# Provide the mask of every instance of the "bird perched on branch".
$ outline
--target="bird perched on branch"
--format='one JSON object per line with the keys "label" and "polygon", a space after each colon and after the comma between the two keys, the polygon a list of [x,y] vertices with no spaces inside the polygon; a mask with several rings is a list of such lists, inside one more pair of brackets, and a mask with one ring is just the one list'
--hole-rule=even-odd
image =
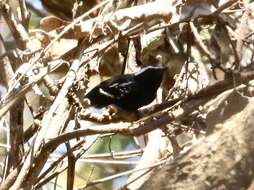
{"label": "bird perched on branch", "polygon": [[166,68],[159,65],[151,66],[151,65],[143,68],[139,71],[135,73],[115,76],[110,79],[106,80],[102,82],[98,85],[94,87],[91,91],[86,94],[86,98],[90,100],[91,105],[95,107],[104,107],[113,104],[124,110],[131,112],[135,111],[139,108],[150,103],[155,99],[157,90],[161,83],[163,78],[163,74]]}

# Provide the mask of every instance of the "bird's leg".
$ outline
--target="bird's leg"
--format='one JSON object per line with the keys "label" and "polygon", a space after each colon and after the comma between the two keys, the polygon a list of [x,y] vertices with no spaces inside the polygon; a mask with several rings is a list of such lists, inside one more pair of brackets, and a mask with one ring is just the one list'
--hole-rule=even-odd
{"label": "bird's leg", "polygon": [[139,119],[140,118],[139,116],[139,112],[137,111],[133,112],[129,112],[129,111],[123,109],[116,105],[112,105],[108,106],[108,111],[111,115],[112,113],[112,117],[116,116],[122,121],[129,122],[133,122]]}
{"label": "bird's leg", "polygon": [[118,106],[113,105],[109,105],[107,108],[107,110],[108,114],[112,116],[112,117],[117,114],[119,108],[116,107]]}
{"label": "bird's leg", "polygon": [[79,118],[85,120],[100,123],[109,124],[109,123],[122,121],[127,122],[132,122],[136,121],[141,117],[139,112],[138,111],[132,112],[127,111],[115,105],[109,105],[106,110],[101,114],[89,112],[88,110],[84,109],[79,113]]}

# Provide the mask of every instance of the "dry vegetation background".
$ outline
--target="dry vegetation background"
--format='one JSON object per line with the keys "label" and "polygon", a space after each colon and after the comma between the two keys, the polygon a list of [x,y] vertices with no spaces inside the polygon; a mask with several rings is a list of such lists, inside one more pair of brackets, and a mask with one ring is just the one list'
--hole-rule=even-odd
{"label": "dry vegetation background", "polygon": [[[128,0],[121,1],[111,0],[63,0],[41,0],[42,8],[37,1],[13,0],[0,0],[0,161],[0,190],[33,189],[140,189],[144,190],[155,189],[231,189],[254,189],[254,102],[253,98],[254,60],[254,5],[251,1],[237,0]],[[156,100],[152,104],[140,109],[140,118],[133,118],[130,114],[105,109],[97,110],[90,107],[84,96],[86,92],[101,81],[117,74],[137,72],[142,65],[162,63],[169,68],[165,76]]]}

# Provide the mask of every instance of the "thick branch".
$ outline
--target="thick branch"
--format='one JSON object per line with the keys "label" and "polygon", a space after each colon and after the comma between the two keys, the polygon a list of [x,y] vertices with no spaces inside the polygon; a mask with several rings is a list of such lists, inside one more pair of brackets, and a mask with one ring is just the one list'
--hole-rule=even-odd
{"label": "thick branch", "polygon": [[[58,145],[74,138],[78,138],[84,136],[92,135],[97,134],[116,133],[129,136],[138,136],[149,132],[169,123],[175,120],[175,119],[179,119],[194,111],[196,109],[201,105],[202,105],[212,98],[214,96],[218,95],[226,90],[231,88],[237,84],[247,83],[249,80],[254,79],[254,73],[250,72],[240,73],[236,74],[231,78],[218,82],[201,90],[196,94],[190,97],[185,101],[180,104],[179,108],[173,111],[165,112],[161,112],[160,114],[156,115],[156,119],[141,125],[137,123],[136,125],[116,127],[104,127],[106,126],[101,127],[97,126],[96,128],[81,129],[72,131],[65,134],[62,134],[52,139],[47,143],[44,146],[45,151],[51,150],[53,148],[57,147]],[[165,108],[162,104],[162,108],[166,109]]]}

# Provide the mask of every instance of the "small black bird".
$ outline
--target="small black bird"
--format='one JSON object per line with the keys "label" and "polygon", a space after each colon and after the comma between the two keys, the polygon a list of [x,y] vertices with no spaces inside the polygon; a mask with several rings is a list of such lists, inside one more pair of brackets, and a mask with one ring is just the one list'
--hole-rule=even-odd
{"label": "small black bird", "polygon": [[155,99],[157,90],[161,83],[163,78],[163,74],[167,67],[157,66],[148,66],[143,68],[139,71],[135,73],[115,76],[110,79],[106,80],[102,82],[91,90],[91,91],[86,94],[86,98],[90,100],[92,106],[99,107],[104,107],[113,104],[119,107],[124,110],[131,112],[135,111],[139,108],[150,103]]}

